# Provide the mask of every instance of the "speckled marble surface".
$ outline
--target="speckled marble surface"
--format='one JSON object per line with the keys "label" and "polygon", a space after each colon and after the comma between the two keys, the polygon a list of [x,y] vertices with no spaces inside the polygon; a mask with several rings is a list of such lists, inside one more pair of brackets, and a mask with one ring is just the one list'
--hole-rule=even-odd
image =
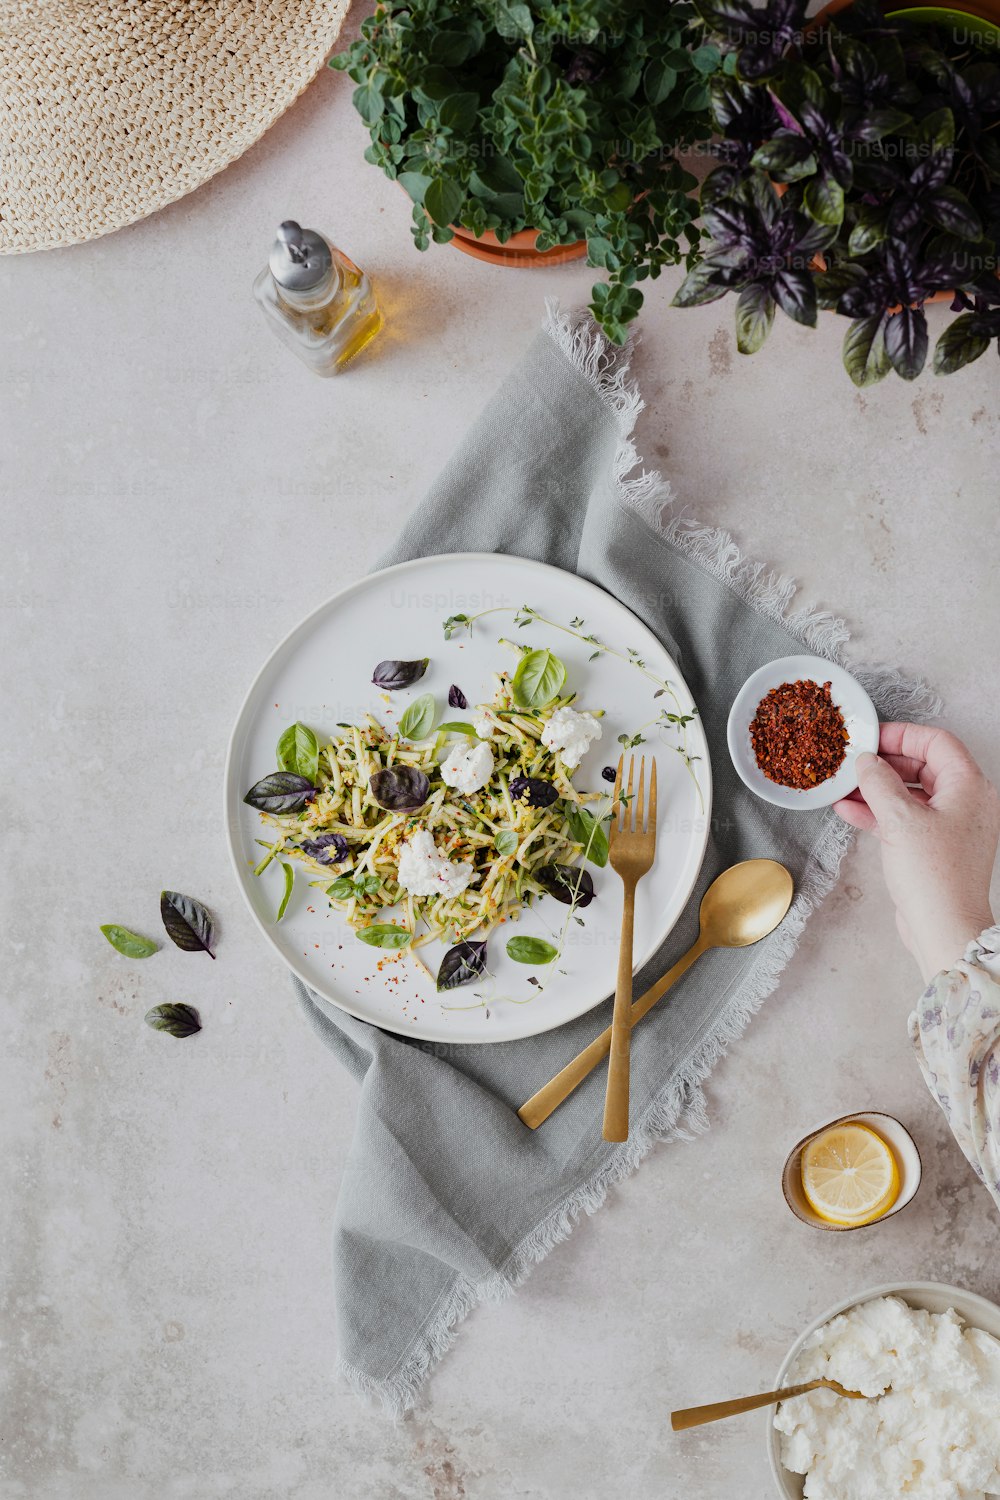
{"label": "speckled marble surface", "polygon": [[[254,151],[204,189],[144,223],[86,247],[0,262],[2,487],[9,523],[2,561],[7,757],[2,1088],[5,1313],[0,1493],[8,1500],[550,1500],[627,1494],[637,1500],[769,1500],[762,1419],[756,1417],[673,1438],[668,1409],[768,1385],[798,1328],[835,1299],[887,1278],[943,1279],[1000,1298],[996,1216],[923,1088],[904,1033],[917,975],[898,945],[871,846],[857,847],[775,994],[709,1083],[710,1134],[660,1150],[505,1303],[473,1315],[411,1416],[394,1428],[335,1383],[329,1227],[354,1112],[354,1089],[302,1023],[285,974],[252,929],[229,874],[218,808],[229,723],[260,660],[305,612],[366,569],[537,328],[544,294],[584,301],[590,277],[580,266],[540,273],[491,270],[447,248],[413,252],[400,193],[363,162],[364,136],[342,79],[326,73]],[[651,290],[636,365],[648,404],[638,442],[695,514],[733,529],[747,552],[799,576],[804,597],[847,616],[859,654],[895,660],[943,689],[951,722],[996,776],[998,374],[992,357],[955,377],[856,393],[838,366],[842,324],[828,316],[812,335],[785,322],[754,361],[734,355],[728,303],[684,313],[668,309],[670,277]],[[343,380],[321,383],[274,341],[249,295],[276,221],[290,213],[327,230],[376,277],[389,320],[383,338]],[[873,1105],[905,1119],[924,1153],[925,1181],[915,1204],[891,1223],[849,1239],[806,1231],[784,1208],[778,1176],[786,1150],[810,1125]],[[164,884],[195,892],[220,916],[218,963],[166,950],[147,965],[119,959],[96,930],[107,919],[157,932],[156,894]],[[183,1046],[142,1026],[145,1009],[167,999],[196,1002],[206,1029]]]}

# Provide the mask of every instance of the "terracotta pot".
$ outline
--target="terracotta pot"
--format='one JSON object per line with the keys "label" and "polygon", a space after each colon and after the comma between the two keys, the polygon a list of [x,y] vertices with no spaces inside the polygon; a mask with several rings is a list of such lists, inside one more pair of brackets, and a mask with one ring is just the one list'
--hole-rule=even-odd
{"label": "terracotta pot", "polygon": [[488,230],[478,237],[460,226],[451,225],[455,237],[450,243],[466,254],[492,264],[528,268],[562,264],[584,258],[587,252],[586,240],[558,246],[545,251],[536,250],[537,231],[528,229],[514,234],[502,245],[494,233]]}

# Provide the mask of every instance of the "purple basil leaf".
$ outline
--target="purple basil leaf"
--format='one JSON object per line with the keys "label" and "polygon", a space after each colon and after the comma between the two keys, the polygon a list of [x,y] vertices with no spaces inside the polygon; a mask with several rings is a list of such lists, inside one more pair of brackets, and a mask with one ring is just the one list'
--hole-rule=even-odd
{"label": "purple basil leaf", "polygon": [[563,904],[584,908],[590,904],[595,895],[592,877],[585,868],[556,863],[551,863],[532,871],[533,877],[547,893]]}
{"label": "purple basil leaf", "polygon": [[558,798],[560,794],[553,783],[544,779],[524,776],[516,776],[511,778],[509,785],[510,795],[516,801],[521,801],[532,808],[542,808],[552,805]]}
{"label": "purple basil leaf", "polygon": [[785,269],[777,274],[770,283],[774,298],[785,314],[800,324],[810,327],[815,326],[817,317],[817,299],[815,286],[809,273],[803,270]]}
{"label": "purple basil leaf", "polygon": [[450,686],[447,700],[450,707],[457,708],[463,710],[468,708],[468,702],[463,692],[456,684]]}
{"label": "purple basil leaf", "polygon": [[302,840],[298,847],[311,858],[324,865],[332,865],[342,862],[348,856],[348,845],[345,837],[338,833],[325,833],[314,839]]}
{"label": "purple basil leaf", "polygon": [[214,933],[214,924],[210,913],[200,902],[179,892],[163,890],[160,897],[160,911],[165,930],[175,945],[185,951],[203,951],[215,958],[211,945]]}
{"label": "purple basil leaf", "polygon": [[306,778],[290,772],[277,772],[264,777],[253,786],[244,797],[244,803],[261,811],[279,815],[300,812],[317,794],[318,789]]}
{"label": "purple basil leaf", "polygon": [[424,676],[430,659],[426,658],[415,660],[398,660],[390,659],[379,662],[374,670],[372,680],[375,685],[387,691],[396,691],[410,686]]}
{"label": "purple basil leaf", "polygon": [[373,773],[369,783],[372,794],[379,806],[391,811],[411,811],[422,807],[426,802],[430,793],[430,783],[426,774],[415,767],[394,766],[381,769]]}
{"label": "purple basil leaf", "polygon": [[471,982],[483,974],[486,966],[487,952],[486,940],[478,942],[463,940],[448,950],[443,957],[438,973],[436,987],[439,992],[453,989]]}
{"label": "purple basil leaf", "polygon": [[928,349],[928,333],[926,317],[921,309],[903,306],[897,312],[890,314],[887,320],[884,333],[886,353],[896,373],[908,380],[915,379],[921,372],[925,365]]}

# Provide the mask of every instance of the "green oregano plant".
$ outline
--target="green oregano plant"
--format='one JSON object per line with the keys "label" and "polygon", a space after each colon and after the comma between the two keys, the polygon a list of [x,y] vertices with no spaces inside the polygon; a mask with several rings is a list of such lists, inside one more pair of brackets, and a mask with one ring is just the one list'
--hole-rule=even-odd
{"label": "green oregano plant", "polygon": [[755,353],[770,332],[776,309],[801,324],[814,326],[819,308],[834,309],[849,320],[842,351],[845,367],[857,386],[868,386],[892,371],[910,381],[920,374],[929,356],[929,328],[924,306],[933,297],[950,292],[953,317],[937,340],[932,366],[939,375],[951,373],[1000,345],[1000,60],[961,17],[933,27],[884,14],[878,0],[857,0],[822,26],[807,26],[805,0],[697,0],[726,55],[710,89],[720,163],[703,184],[701,202],[707,236],[697,263],[674,298],[678,306],[696,306],[735,293],[738,348]]}
{"label": "green oregano plant", "polygon": [[680,164],[677,153],[709,138],[708,81],[720,65],[720,52],[684,0],[382,0],[354,43],[330,62],[355,81],[354,104],[372,134],[366,158],[400,183],[412,200],[413,234],[418,249],[451,240],[453,224],[477,235],[490,229],[502,244],[523,228],[537,231],[539,250],[586,239],[589,264],[607,271],[608,281],[594,286],[591,310],[609,338],[620,344],[644,300],[636,285],[692,254],[698,241],[696,179]]}

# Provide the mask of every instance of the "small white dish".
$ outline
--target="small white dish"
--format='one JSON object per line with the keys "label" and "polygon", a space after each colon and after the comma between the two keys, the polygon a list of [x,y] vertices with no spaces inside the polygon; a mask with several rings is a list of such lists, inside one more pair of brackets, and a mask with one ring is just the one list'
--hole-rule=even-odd
{"label": "small white dish", "polygon": [[[907,1206],[914,1198],[921,1182],[922,1164],[917,1146],[909,1132],[901,1122],[883,1112],[868,1111],[849,1114],[817,1127],[806,1135],[793,1149],[786,1160],[782,1176],[783,1193],[790,1209],[803,1223],[823,1230],[839,1233],[870,1229],[884,1222]],[[866,1125],[886,1142],[894,1156],[899,1176],[899,1194],[893,1206],[878,1218],[862,1225],[836,1225],[828,1222],[815,1213],[805,1196],[801,1178],[801,1158],[806,1146],[823,1131],[850,1123]]]}
{"label": "small white dish", "polygon": [[[781,658],[767,664],[752,675],[738,693],[730,711],[727,729],[728,746],[735,769],[745,784],[762,799],[784,808],[808,810],[829,806],[856,789],[858,783],[855,765],[857,754],[866,751],[877,752],[879,743],[879,720],[874,705],[860,684],[843,668],[823,658],[802,655]],[[803,679],[831,684],[831,698],[843,715],[848,734],[845,759],[832,777],[806,791],[784,786],[767,779],[758,767],[750,738],[750,727],[762,698],[774,688]]]}
{"label": "small white dish", "polygon": [[[774,1384],[774,1390],[788,1383],[791,1370],[807,1339],[818,1329],[835,1317],[862,1303],[889,1296],[898,1297],[912,1307],[939,1314],[953,1308],[966,1324],[1000,1339],[1000,1307],[980,1295],[947,1284],[931,1282],[882,1284],[843,1300],[815,1319],[798,1337],[786,1355]],[[765,1413],[768,1456],[778,1495],[784,1500],[804,1500],[804,1476],[785,1469],[780,1460],[780,1435],[773,1426],[775,1408],[769,1407]]]}

